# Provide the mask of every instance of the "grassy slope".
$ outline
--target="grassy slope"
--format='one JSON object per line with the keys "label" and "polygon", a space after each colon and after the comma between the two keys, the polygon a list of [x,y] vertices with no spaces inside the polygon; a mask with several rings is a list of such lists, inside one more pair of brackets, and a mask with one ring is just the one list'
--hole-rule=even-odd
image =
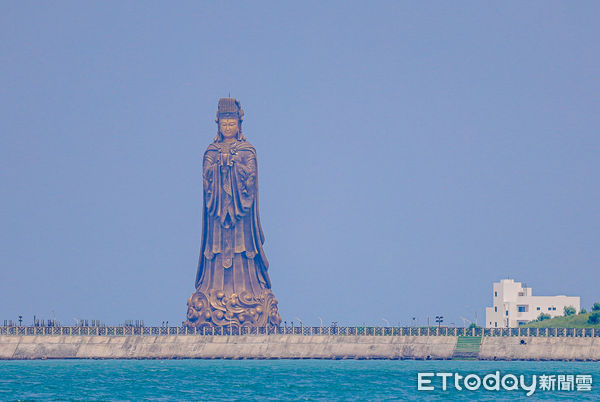
{"label": "grassy slope", "polygon": [[526,327],[537,328],[600,328],[600,324],[588,324],[588,318],[591,313],[587,313],[585,314],[579,314],[566,317],[556,317],[548,320],[540,321],[533,321],[523,325],[519,327],[528,328]]}

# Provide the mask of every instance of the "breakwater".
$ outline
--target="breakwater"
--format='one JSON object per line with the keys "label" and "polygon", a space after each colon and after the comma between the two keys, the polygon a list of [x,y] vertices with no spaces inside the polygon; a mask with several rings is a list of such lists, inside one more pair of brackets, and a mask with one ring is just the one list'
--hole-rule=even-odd
{"label": "breakwater", "polygon": [[0,335],[0,359],[179,359],[190,358],[213,359],[438,359],[468,358],[487,360],[561,360],[600,361],[600,339],[594,331],[591,336],[578,336],[576,331],[570,336],[551,336],[413,335],[408,335],[272,334],[226,335],[171,334],[157,335],[128,334],[118,335],[83,335],[79,334],[65,335],[42,334],[18,335]]}
{"label": "breakwater", "polygon": [[384,337],[362,336],[308,336],[294,335],[214,336],[172,335],[170,336],[34,336],[0,337],[0,358],[7,359],[74,358],[113,358],[117,359],[138,358],[148,358],[165,359],[182,358],[269,359],[290,358],[355,359],[427,359],[448,359],[452,357],[456,339],[452,337]]}

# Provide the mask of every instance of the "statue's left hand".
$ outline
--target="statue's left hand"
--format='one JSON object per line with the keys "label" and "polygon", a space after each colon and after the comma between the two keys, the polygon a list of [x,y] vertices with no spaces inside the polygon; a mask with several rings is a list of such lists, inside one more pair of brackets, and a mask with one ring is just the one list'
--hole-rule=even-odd
{"label": "statue's left hand", "polygon": [[234,163],[238,164],[243,162],[243,159],[240,153],[238,152],[236,152],[231,155],[231,161]]}

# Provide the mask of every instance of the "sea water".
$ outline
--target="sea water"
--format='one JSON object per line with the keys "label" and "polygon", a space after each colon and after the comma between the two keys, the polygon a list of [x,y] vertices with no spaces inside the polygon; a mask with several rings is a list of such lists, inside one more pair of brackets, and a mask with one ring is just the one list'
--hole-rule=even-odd
{"label": "sea water", "polygon": [[[141,399],[156,400],[349,400],[429,399],[514,400],[527,398],[532,400],[565,399],[600,400],[600,364],[591,362],[422,361],[404,360],[44,360],[32,361],[0,361],[0,400],[137,400]],[[448,377],[446,390],[442,390],[442,379],[436,373],[456,373],[463,376],[471,374],[483,377],[497,372],[502,376],[512,374],[517,376],[523,375],[528,386],[534,374],[538,377],[538,387],[529,398],[524,390],[486,390],[482,385],[476,390],[467,390],[460,381],[461,391],[455,388],[454,377]],[[554,391],[539,389],[540,375],[566,376],[561,379],[591,378],[591,390],[558,390],[558,377],[554,377]],[[419,390],[418,374],[432,382],[420,384],[434,390]]]}

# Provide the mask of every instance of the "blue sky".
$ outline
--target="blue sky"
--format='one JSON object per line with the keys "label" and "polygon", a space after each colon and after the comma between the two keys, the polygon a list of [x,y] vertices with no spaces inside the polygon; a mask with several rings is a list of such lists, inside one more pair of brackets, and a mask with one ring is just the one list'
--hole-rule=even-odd
{"label": "blue sky", "polygon": [[258,150],[261,216],[272,284],[284,320],[315,324],[336,321],[342,325],[426,322],[428,316],[445,315],[447,323],[463,324],[461,317],[483,321],[484,307],[491,304],[491,283],[507,276],[527,283],[537,295],[580,295],[584,306],[599,300],[600,152],[600,45],[599,8],[596,2],[292,2],[3,2],[0,25],[0,321],[22,314],[29,323],[34,315],[72,323],[74,318],[98,319],[111,324],[138,318],[148,323],[184,321],[188,296],[192,293],[200,244],[202,203],[201,156],[217,130],[214,120],[218,98],[230,94],[240,100],[246,112],[243,132]]}

